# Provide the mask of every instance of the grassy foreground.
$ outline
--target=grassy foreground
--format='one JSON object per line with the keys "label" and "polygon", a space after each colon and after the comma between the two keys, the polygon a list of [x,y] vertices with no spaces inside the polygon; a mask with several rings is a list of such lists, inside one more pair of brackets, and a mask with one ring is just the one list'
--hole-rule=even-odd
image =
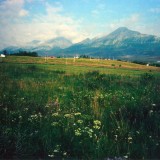
{"label": "grassy foreground", "polygon": [[103,159],[109,157],[116,157],[140,159],[160,159],[160,75],[159,68],[138,65],[125,62],[109,61],[87,60],[81,59],[77,60],[71,59],[48,59],[46,63],[43,58],[15,57],[9,57],[0,64],[0,123],[0,152],[1,158],[12,158],[17,157],[24,158],[29,157],[56,158]]}

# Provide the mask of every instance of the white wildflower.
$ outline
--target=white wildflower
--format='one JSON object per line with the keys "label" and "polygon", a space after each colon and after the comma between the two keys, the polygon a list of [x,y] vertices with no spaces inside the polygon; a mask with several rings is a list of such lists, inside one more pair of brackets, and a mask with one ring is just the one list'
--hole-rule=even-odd
{"label": "white wildflower", "polygon": [[52,114],[53,117],[57,117],[59,115],[57,112],[55,113]]}

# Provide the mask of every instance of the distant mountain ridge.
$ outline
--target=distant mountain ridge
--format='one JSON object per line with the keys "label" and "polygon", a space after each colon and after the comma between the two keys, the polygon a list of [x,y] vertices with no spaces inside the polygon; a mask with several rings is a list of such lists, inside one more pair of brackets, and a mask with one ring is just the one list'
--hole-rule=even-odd
{"label": "distant mountain ridge", "polygon": [[109,35],[94,39],[86,39],[86,40],[79,43],[73,45],[68,48],[66,48],[64,52],[70,54],[74,53],[73,54],[77,51],[78,53],[76,54],[84,54],[84,53],[90,56],[101,57],[108,58],[112,57],[122,59],[132,59],[143,58],[160,57],[160,38],[156,36],[151,35],[141,34],[140,32],[129,30],[128,28],[124,27],[120,27],[120,28],[109,34]]}
{"label": "distant mountain ridge", "polygon": [[[78,43],[74,44],[69,40],[63,37],[58,37],[44,42],[38,41],[40,40],[35,40],[31,42],[26,46],[21,48],[19,48],[19,50],[21,49],[29,51],[35,51],[39,53],[42,56],[46,54],[54,56],[61,56],[65,55],[68,56],[81,55],[83,54],[94,57],[101,57],[106,58],[113,57],[121,59],[125,59],[146,58],[160,57],[160,37],[155,36],[153,35],[141,34],[140,32],[129,30],[129,29],[125,27],[121,27],[106,36],[104,36],[97,38],[90,39],[88,38]],[[11,52],[15,52],[18,48],[16,47],[10,48],[7,49]]]}
{"label": "distant mountain ridge", "polygon": [[31,51],[35,51],[39,53],[40,52],[45,52],[45,51],[47,52],[53,49],[63,49],[68,47],[74,44],[69,40],[63,37],[55,37],[57,38],[50,39],[46,41],[34,40],[28,43],[24,46],[19,48],[15,46],[13,46],[5,48],[5,50],[7,50],[11,53],[18,52],[20,50]]}

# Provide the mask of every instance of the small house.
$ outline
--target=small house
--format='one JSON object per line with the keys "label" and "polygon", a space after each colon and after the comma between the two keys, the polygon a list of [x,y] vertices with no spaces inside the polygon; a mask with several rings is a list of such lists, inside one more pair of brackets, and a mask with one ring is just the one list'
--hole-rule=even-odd
{"label": "small house", "polygon": [[3,55],[2,53],[0,57],[5,57],[4,53]]}

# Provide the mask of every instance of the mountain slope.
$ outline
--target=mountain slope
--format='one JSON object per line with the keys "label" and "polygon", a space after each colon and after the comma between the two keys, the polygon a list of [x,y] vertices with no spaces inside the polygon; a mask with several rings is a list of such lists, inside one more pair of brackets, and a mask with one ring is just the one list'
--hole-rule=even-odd
{"label": "mountain slope", "polygon": [[[69,40],[63,37],[59,37],[52,39],[43,42],[38,40],[35,40],[29,43],[24,47],[21,47],[21,50],[32,51],[36,51],[39,55],[43,55],[42,56],[46,54],[56,56],[64,56],[62,55],[70,56],[74,56],[78,54],[80,55],[83,54],[90,56],[97,57],[109,58],[111,57],[123,59],[127,58],[128,59],[137,59],[142,57],[142,59],[146,58],[148,59],[154,57],[160,57],[160,37],[157,37],[153,35],[141,34],[140,32],[129,30],[129,29],[125,27],[121,27],[109,34],[109,35],[97,38],[90,39],[88,38],[78,43],[74,44]],[[17,47],[10,47],[9,49],[13,51],[14,53],[17,49]]]}
{"label": "mountain slope", "polygon": [[127,29],[129,28],[123,27],[118,28],[118,29],[111,33],[109,35],[94,39],[89,39],[76,44],[64,50],[66,51],[63,52],[70,54],[78,53],[81,54],[87,54],[91,56],[110,58],[109,57],[121,58],[130,57],[132,58],[137,56],[141,57],[146,56],[160,56],[160,38],[155,36],[151,35],[142,34],[138,32]]}
{"label": "mountain slope", "polygon": [[20,51],[20,50],[31,51],[33,52],[34,51],[39,53],[39,55],[44,55],[47,51],[47,53],[55,50],[55,51],[63,49],[68,47],[72,45],[72,42],[69,40],[63,37],[56,37],[58,38],[54,38],[46,41],[34,40],[28,43],[24,46],[21,47],[21,48],[14,46],[8,47],[4,49],[8,51],[8,52],[12,54],[13,53]]}

